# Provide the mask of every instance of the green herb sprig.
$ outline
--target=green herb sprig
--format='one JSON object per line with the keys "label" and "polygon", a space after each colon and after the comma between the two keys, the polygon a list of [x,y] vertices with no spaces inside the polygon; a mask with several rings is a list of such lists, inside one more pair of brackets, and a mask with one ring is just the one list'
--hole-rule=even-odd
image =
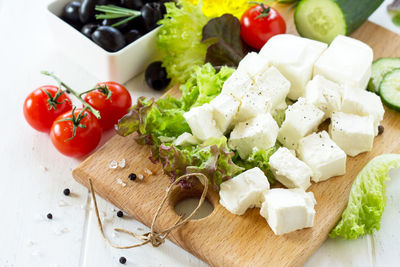
{"label": "green herb sprig", "polygon": [[99,5],[95,7],[95,10],[100,12],[104,12],[104,14],[98,14],[96,15],[96,19],[116,19],[120,18],[123,19],[122,20],[118,22],[111,25],[112,27],[116,27],[130,21],[137,17],[141,15],[141,12],[136,10],[120,7],[112,5]]}

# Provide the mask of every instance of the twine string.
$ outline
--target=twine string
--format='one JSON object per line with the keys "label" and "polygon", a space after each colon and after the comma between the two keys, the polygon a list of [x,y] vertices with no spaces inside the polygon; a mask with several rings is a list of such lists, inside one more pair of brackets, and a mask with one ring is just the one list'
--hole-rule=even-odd
{"label": "twine string", "polygon": [[[106,242],[111,246],[115,248],[122,249],[126,249],[143,246],[144,245],[150,243],[152,246],[157,247],[164,243],[170,232],[187,223],[195,214],[204,202],[208,189],[208,179],[204,174],[200,173],[192,173],[183,175],[178,178],[172,183],[168,187],[165,195],[157,209],[152,221],[150,231],[144,234],[137,234],[128,230],[119,228],[114,228],[115,231],[124,233],[129,235],[143,242],[140,243],[132,244],[133,245],[122,246],[116,245],[109,240],[105,235],[102,222],[100,218],[97,202],[93,185],[92,181],[89,177],[89,182],[91,194],[94,202],[94,207],[96,215],[99,230],[105,242]],[[204,187],[203,191],[198,204],[196,208],[192,212],[189,216],[184,219],[181,215],[176,222],[170,227],[158,233],[154,230],[156,222],[161,213],[161,211],[171,192],[172,188],[178,184],[182,180],[192,176],[197,177]]]}

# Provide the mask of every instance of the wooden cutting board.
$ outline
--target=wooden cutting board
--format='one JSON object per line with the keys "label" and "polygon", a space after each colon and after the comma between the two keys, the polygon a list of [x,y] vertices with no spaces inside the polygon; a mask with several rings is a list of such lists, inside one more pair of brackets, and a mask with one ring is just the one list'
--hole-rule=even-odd
{"label": "wooden cutting board", "polygon": [[[230,213],[219,204],[219,198],[217,193],[209,191],[207,197],[214,207],[214,211],[209,216],[199,220],[193,220],[168,235],[171,241],[213,266],[301,266],[324,241],[338,220],[347,203],[351,185],[356,176],[366,163],[375,156],[384,153],[400,153],[400,114],[387,109],[382,125],[386,128],[383,134],[374,140],[374,148],[372,152],[362,154],[354,158],[348,157],[346,175],[332,178],[327,181],[312,185],[310,189],[314,194],[317,201],[314,227],[297,231],[281,236],[274,235],[264,218],[259,215],[259,209],[250,209],[242,216],[237,216]],[[88,178],[92,179],[96,193],[148,226],[171,180],[163,174],[160,164],[155,165],[148,160],[149,148],[136,144],[134,135],[125,137],[115,136],[77,167],[73,172],[74,178],[88,188]],[[386,56],[400,56],[400,36],[370,22],[367,22],[351,36],[368,43],[374,50],[375,58]],[[186,191],[176,188],[170,198],[163,214],[156,225],[156,231],[165,229],[173,224],[178,218],[173,205],[183,198],[200,195],[201,188]],[[116,160],[126,158],[126,168],[109,169],[110,160]],[[130,172],[144,175],[144,180],[132,182],[127,178]],[[283,11],[288,20],[288,32],[295,33],[295,29],[291,19],[291,13]],[[180,93],[174,87],[169,93],[176,96]],[[118,177],[125,183],[125,188],[117,182]],[[146,174],[146,169],[151,170],[151,175]]]}

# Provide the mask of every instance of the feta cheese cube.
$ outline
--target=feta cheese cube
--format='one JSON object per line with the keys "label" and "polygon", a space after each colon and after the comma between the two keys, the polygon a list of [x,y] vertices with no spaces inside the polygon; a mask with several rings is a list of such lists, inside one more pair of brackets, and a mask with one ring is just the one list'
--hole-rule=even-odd
{"label": "feta cheese cube", "polygon": [[295,100],[304,95],[306,84],[312,77],[313,66],[322,53],[327,48],[327,44],[320,42],[288,34],[282,34],[280,35],[276,35],[269,40],[260,51],[260,55],[265,57],[270,61],[273,66],[277,67],[280,72],[290,81],[291,85],[290,91],[288,97],[293,100]]}
{"label": "feta cheese cube", "polygon": [[252,79],[266,71],[270,64],[268,60],[264,57],[260,56],[258,53],[254,52],[250,52],[241,60],[239,64],[237,69],[238,71],[247,73]]}
{"label": "feta cheese cube", "polygon": [[267,178],[261,170],[257,167],[246,171],[231,179],[221,183],[220,188],[219,194],[220,198],[220,204],[233,214],[241,215],[245,213],[248,208],[256,207],[260,207],[264,199],[263,193],[269,190],[270,186]]}
{"label": "feta cheese cube", "polygon": [[345,85],[344,90],[341,111],[345,113],[349,113],[364,116],[372,116],[374,120],[374,132],[376,136],[378,133],[378,127],[383,119],[385,111],[380,97],[374,93],[366,91],[360,90],[356,90]]}
{"label": "feta cheese cube", "polygon": [[285,100],[289,92],[290,88],[290,82],[280,73],[278,69],[274,67],[270,67],[263,73],[256,78],[255,82],[255,86],[264,93],[262,94],[270,98],[270,102],[271,110],[286,108],[286,104]]}
{"label": "feta cheese cube", "polygon": [[276,188],[268,191],[265,195],[265,200],[262,205],[260,213],[267,221],[271,229],[276,235],[280,235],[301,229],[311,227],[313,226],[315,213],[314,206],[316,201],[312,192],[306,192],[301,189],[288,189]]}
{"label": "feta cheese cube", "polygon": [[285,119],[279,131],[278,139],[285,147],[293,149],[297,146],[299,140],[303,137],[316,130],[323,119],[324,113],[312,104],[306,102],[305,98],[300,98],[297,102],[290,106],[288,108],[285,113]]}
{"label": "feta cheese cube", "polygon": [[305,137],[300,140],[297,152],[299,158],[307,164],[313,171],[312,180],[315,182],[324,181],[334,176],[343,175],[345,174],[346,166],[346,154],[337,144],[330,139],[329,134],[325,131],[314,133]]}
{"label": "feta cheese cube", "polygon": [[218,128],[224,133],[229,130],[235,117],[239,107],[240,103],[237,99],[230,95],[220,94],[211,101],[210,104],[213,108],[213,117],[216,122]]}
{"label": "feta cheese cube", "polygon": [[173,143],[176,146],[181,146],[196,145],[201,143],[199,139],[198,139],[191,134],[187,132],[185,132],[176,138]]}
{"label": "feta cheese cube", "polygon": [[246,121],[257,116],[261,114],[265,114],[270,111],[271,108],[270,99],[263,91],[253,86],[249,91],[247,91],[241,99],[241,103],[235,120],[236,123]]}
{"label": "feta cheese cube", "polygon": [[332,42],[329,47],[320,57],[315,64],[314,69],[314,76],[319,74],[324,76],[328,79],[343,85],[346,84],[359,89],[365,89],[371,76],[371,66],[373,58],[373,51],[368,45],[358,40],[346,36],[338,35]]}
{"label": "feta cheese cube", "polygon": [[191,108],[188,112],[184,113],[184,117],[192,131],[193,135],[202,141],[204,141],[212,137],[218,138],[223,135],[220,129],[216,126],[216,122],[213,118],[213,107],[209,104],[205,104],[201,106]]}
{"label": "feta cheese cube", "polygon": [[237,124],[233,130],[230,135],[229,144],[230,147],[238,151],[239,155],[242,159],[245,159],[252,153],[253,149],[267,149],[275,145],[276,140],[278,133],[279,128],[276,122],[272,117],[270,113],[258,115],[254,118],[244,122]]}
{"label": "feta cheese cube", "polygon": [[310,185],[310,178],[313,173],[310,167],[306,164],[300,160],[290,151],[287,148],[281,147],[271,156],[269,160],[269,164],[274,175],[276,179],[288,188],[300,188],[306,190]]}
{"label": "feta cheese cube", "polygon": [[237,99],[241,99],[246,92],[253,86],[253,82],[250,76],[245,72],[236,70],[224,83],[222,89],[221,94],[227,95],[231,95]]}
{"label": "feta cheese cube", "polygon": [[363,152],[370,151],[372,150],[374,137],[375,136],[374,129],[374,122],[372,116],[360,116],[352,114],[348,114],[340,112],[335,112],[332,116],[329,131],[333,141],[349,156],[355,156]]}
{"label": "feta cheese cube", "polygon": [[328,80],[320,75],[316,75],[312,80],[308,82],[306,87],[305,98],[307,102],[314,105],[325,113],[324,119],[330,118],[334,111],[339,111],[341,107],[342,95],[342,88],[336,83]]}

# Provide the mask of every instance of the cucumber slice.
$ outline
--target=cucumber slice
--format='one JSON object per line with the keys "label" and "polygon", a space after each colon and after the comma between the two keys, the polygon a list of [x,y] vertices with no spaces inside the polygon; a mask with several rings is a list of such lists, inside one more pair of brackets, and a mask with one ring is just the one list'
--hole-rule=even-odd
{"label": "cucumber slice", "polygon": [[363,23],[380,5],[385,0],[301,0],[295,12],[295,22],[297,30],[301,36],[329,43],[338,35],[349,35]]}
{"label": "cucumber slice", "polygon": [[373,62],[372,67],[372,71],[371,78],[368,85],[368,90],[377,93],[379,92],[379,86],[382,80],[384,75],[389,72],[396,68],[400,68],[400,58],[380,58]]}
{"label": "cucumber slice", "polygon": [[384,103],[390,108],[400,112],[400,68],[397,68],[385,74],[379,87],[379,92]]}

